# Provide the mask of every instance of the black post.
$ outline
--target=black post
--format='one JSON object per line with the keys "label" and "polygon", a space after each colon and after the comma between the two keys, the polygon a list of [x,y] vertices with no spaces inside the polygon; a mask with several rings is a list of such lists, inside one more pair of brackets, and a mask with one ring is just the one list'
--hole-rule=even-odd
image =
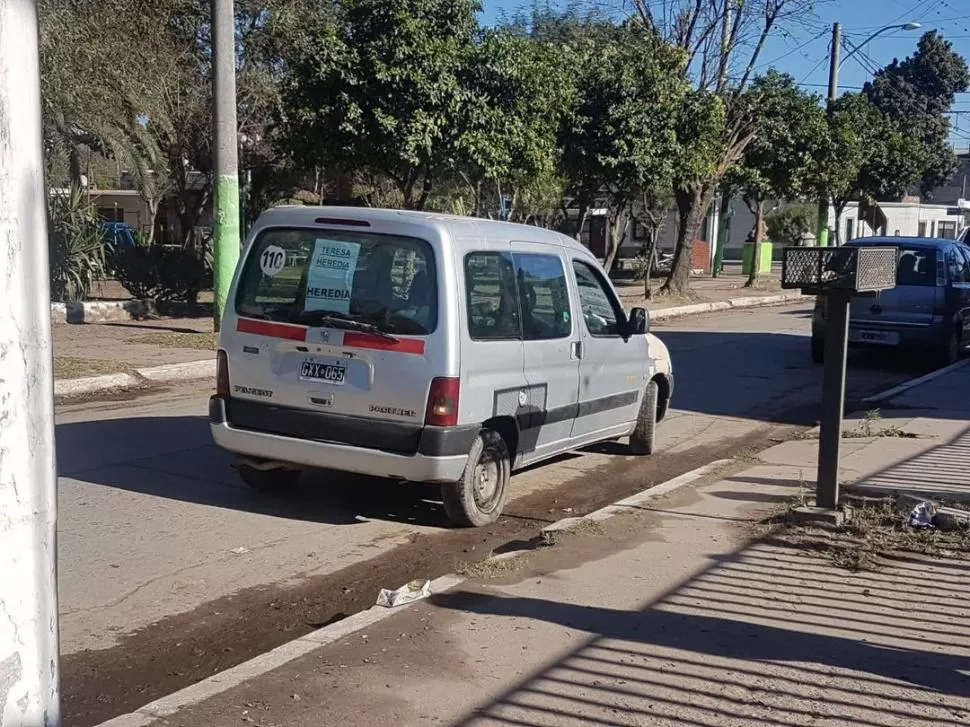
{"label": "black post", "polygon": [[839,467],[845,387],[848,340],[850,293],[846,291],[832,291],[826,298],[826,335],[824,357],[823,387],[817,474],[816,507],[836,509],[839,497]]}

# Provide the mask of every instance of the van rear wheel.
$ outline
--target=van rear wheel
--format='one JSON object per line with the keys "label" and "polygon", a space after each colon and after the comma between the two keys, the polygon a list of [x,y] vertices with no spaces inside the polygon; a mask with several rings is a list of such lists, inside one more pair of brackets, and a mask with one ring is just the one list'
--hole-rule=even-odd
{"label": "van rear wheel", "polygon": [[294,487],[302,474],[300,470],[280,468],[262,470],[250,465],[242,464],[238,466],[239,476],[246,485],[259,492],[271,493],[283,491]]}
{"label": "van rear wheel", "polygon": [[655,446],[659,393],[659,388],[656,381],[652,380],[647,384],[638,414],[636,427],[630,438],[630,449],[634,455],[649,455],[653,453]]}
{"label": "van rear wheel", "polygon": [[479,527],[495,522],[500,515],[508,496],[511,471],[511,459],[509,450],[503,438],[494,430],[484,429],[479,434],[471,448],[464,473],[459,482],[442,484],[442,493],[444,508],[449,519],[454,525]]}

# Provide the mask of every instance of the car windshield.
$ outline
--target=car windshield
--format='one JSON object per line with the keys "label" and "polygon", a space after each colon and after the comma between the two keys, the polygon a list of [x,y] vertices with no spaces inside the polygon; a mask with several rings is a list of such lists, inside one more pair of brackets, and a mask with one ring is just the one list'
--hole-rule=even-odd
{"label": "car windshield", "polygon": [[349,328],[356,325],[389,334],[422,335],[432,332],[437,324],[437,305],[433,254],[427,242],[415,238],[347,231],[312,229],[269,229],[260,233],[252,246],[241,274],[235,304],[237,315],[278,321]]}
{"label": "car windshield", "polygon": [[932,248],[915,247],[911,248],[900,247],[899,252],[899,257],[897,273],[897,285],[918,286],[935,286],[937,269],[936,260],[936,250]]}

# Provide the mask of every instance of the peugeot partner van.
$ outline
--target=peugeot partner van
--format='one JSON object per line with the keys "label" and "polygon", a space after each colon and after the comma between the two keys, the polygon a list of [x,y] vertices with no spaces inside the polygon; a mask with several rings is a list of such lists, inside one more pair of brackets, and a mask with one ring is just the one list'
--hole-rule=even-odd
{"label": "peugeot partner van", "polygon": [[549,230],[494,221],[401,211],[348,208],[279,207],[263,213],[253,228],[229,294],[219,340],[217,393],[210,401],[211,430],[216,444],[238,455],[238,473],[247,484],[259,490],[282,489],[310,467],[418,482],[441,483],[445,511],[455,524],[478,526],[495,521],[507,500],[511,471],[587,445],[629,436],[632,452],[650,455],[655,445],[655,426],[669,409],[674,378],[666,346],[647,332],[648,312],[638,307],[627,313],[593,254],[575,240]]}

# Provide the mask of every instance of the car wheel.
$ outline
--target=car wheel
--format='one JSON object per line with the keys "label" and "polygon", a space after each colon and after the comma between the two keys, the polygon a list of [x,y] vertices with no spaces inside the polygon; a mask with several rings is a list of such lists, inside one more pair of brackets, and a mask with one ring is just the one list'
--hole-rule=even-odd
{"label": "car wheel", "polygon": [[460,480],[454,483],[446,483],[441,487],[444,508],[449,519],[454,525],[478,527],[493,523],[498,519],[508,497],[511,472],[511,456],[504,439],[495,431],[485,428],[479,434],[471,448],[464,472]]}
{"label": "car wheel", "polygon": [[940,351],[939,360],[940,366],[946,366],[955,363],[961,359],[963,352],[960,331],[955,328],[951,333],[944,348]]}
{"label": "car wheel", "polygon": [[281,468],[262,470],[249,465],[239,465],[238,470],[239,476],[245,484],[256,491],[269,493],[283,491],[294,487],[302,474],[302,470]]}
{"label": "car wheel", "polygon": [[813,335],[811,339],[811,358],[814,364],[824,364],[824,357],[825,341],[823,337]]}
{"label": "car wheel", "polygon": [[638,415],[636,426],[630,437],[630,449],[634,455],[649,455],[653,453],[655,446],[655,439],[657,419],[659,390],[657,382],[652,380],[646,386]]}

